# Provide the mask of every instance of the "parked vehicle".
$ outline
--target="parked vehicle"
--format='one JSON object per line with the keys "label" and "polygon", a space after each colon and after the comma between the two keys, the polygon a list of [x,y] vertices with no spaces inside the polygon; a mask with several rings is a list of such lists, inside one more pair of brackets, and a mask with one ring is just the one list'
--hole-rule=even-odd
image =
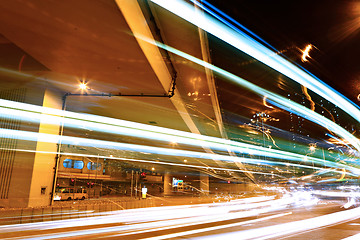
{"label": "parked vehicle", "polygon": [[86,189],[84,188],[76,188],[62,187],[64,188],[58,187],[55,192],[54,198],[55,202],[57,200],[74,200],[78,199],[79,200],[83,200],[88,198],[88,194]]}

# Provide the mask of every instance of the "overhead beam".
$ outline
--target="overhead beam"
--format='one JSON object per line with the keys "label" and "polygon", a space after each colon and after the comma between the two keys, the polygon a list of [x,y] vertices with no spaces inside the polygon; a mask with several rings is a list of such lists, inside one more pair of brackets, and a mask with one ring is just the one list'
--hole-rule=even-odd
{"label": "overhead beam", "polygon": [[[124,17],[137,41],[144,54],[151,66],[158,79],[165,90],[168,90],[169,86],[171,86],[172,81],[172,77],[170,73],[166,64],[153,36],[141,9],[137,1],[135,0],[116,0],[116,3]],[[175,88],[174,95],[170,100],[175,107],[185,123],[192,133],[200,134],[199,130],[195,124],[186,108],[183,100],[180,95],[179,91]],[[148,39],[146,41],[142,39]]]}

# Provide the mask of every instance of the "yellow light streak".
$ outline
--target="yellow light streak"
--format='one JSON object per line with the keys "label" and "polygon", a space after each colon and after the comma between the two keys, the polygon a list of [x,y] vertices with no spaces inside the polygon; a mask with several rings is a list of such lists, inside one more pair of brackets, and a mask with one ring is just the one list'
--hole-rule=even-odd
{"label": "yellow light streak", "polygon": [[268,107],[269,108],[274,108],[272,106],[268,105],[266,101],[267,97],[268,96],[264,96],[263,98],[263,102],[264,106]]}
{"label": "yellow light streak", "polygon": [[301,86],[302,90],[306,97],[310,102],[310,107],[313,112],[315,109],[315,104],[308,92],[306,87],[302,85]]}
{"label": "yellow light streak", "polygon": [[301,51],[303,52],[302,59],[303,62],[305,62],[309,60],[306,58],[310,58],[309,52],[312,48],[312,45],[310,44],[308,44],[305,49],[306,50]]}
{"label": "yellow light streak", "polygon": [[342,170],[343,172],[341,176],[337,181],[340,181],[344,179],[346,174],[346,170],[343,168]]}

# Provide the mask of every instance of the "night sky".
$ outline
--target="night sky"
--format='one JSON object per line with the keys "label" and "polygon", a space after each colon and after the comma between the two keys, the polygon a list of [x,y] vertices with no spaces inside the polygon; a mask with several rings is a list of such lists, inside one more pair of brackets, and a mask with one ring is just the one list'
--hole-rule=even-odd
{"label": "night sky", "polygon": [[[360,1],[348,0],[308,0],[304,1],[294,0],[290,1],[274,0],[209,0],[209,2],[224,12],[255,33],[278,50],[281,51],[285,50],[284,55],[302,66],[353,101],[358,104],[357,96],[360,92]],[[311,44],[316,47],[310,51],[311,60],[307,62],[301,62],[301,53],[300,49],[304,49],[307,44]]]}

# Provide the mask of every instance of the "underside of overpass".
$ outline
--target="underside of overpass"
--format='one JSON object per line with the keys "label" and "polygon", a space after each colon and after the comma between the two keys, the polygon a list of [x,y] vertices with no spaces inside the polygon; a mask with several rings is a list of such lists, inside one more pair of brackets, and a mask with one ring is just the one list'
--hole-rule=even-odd
{"label": "underside of overpass", "polygon": [[[203,135],[226,138],[213,73],[158,47],[157,43],[169,45],[207,62],[211,62],[210,51],[206,33],[147,1],[130,1],[126,0],[108,1],[41,1],[34,3],[22,0],[16,0],[1,4],[0,29],[0,49],[3,53],[0,58],[1,67],[0,72],[2,81],[0,94],[2,99],[21,102],[73,112],[91,114],[184,131]],[[236,173],[232,176],[206,168],[195,169],[184,166],[158,165],[151,163],[119,160],[115,158],[147,159],[145,155],[123,151],[111,150],[102,151],[93,146],[79,147],[56,143],[29,143],[14,139],[8,139],[3,142],[2,157],[7,160],[2,163],[1,179],[2,183],[0,200],[3,206],[27,206],[48,205],[55,188],[53,178],[58,179],[57,187],[70,186],[71,180],[78,179],[78,185],[85,186],[89,183],[99,181],[106,186],[106,182],[134,184],[138,181],[142,172],[152,176],[162,176],[152,183],[171,184],[172,178],[164,182],[171,174],[185,180],[185,175],[197,182],[196,189],[200,192],[209,193],[209,175],[224,182],[232,178],[242,182],[255,181],[251,174]],[[59,122],[51,124],[41,123],[27,123],[9,118],[1,124],[3,128],[10,124],[12,129],[29,130],[40,133],[110,140],[126,143],[136,143],[143,144],[145,140],[108,133],[98,133],[86,128],[75,128]],[[91,177],[89,172],[72,168],[64,168],[64,160],[72,158],[75,162],[79,157],[61,154],[68,153],[108,156],[108,159],[101,158],[102,168],[93,171]],[[180,148],[176,142],[154,143],[147,141],[150,145],[168,145],[173,148]],[[170,162],[179,161],[183,163],[188,160],[183,157],[171,157]],[[203,153],[214,153],[208,148],[203,146]],[[214,166],[224,166],[220,161],[214,160]],[[86,83],[86,89],[79,89],[79,83]],[[240,162],[236,167],[243,168]],[[156,161],[162,160],[160,155]]]}

